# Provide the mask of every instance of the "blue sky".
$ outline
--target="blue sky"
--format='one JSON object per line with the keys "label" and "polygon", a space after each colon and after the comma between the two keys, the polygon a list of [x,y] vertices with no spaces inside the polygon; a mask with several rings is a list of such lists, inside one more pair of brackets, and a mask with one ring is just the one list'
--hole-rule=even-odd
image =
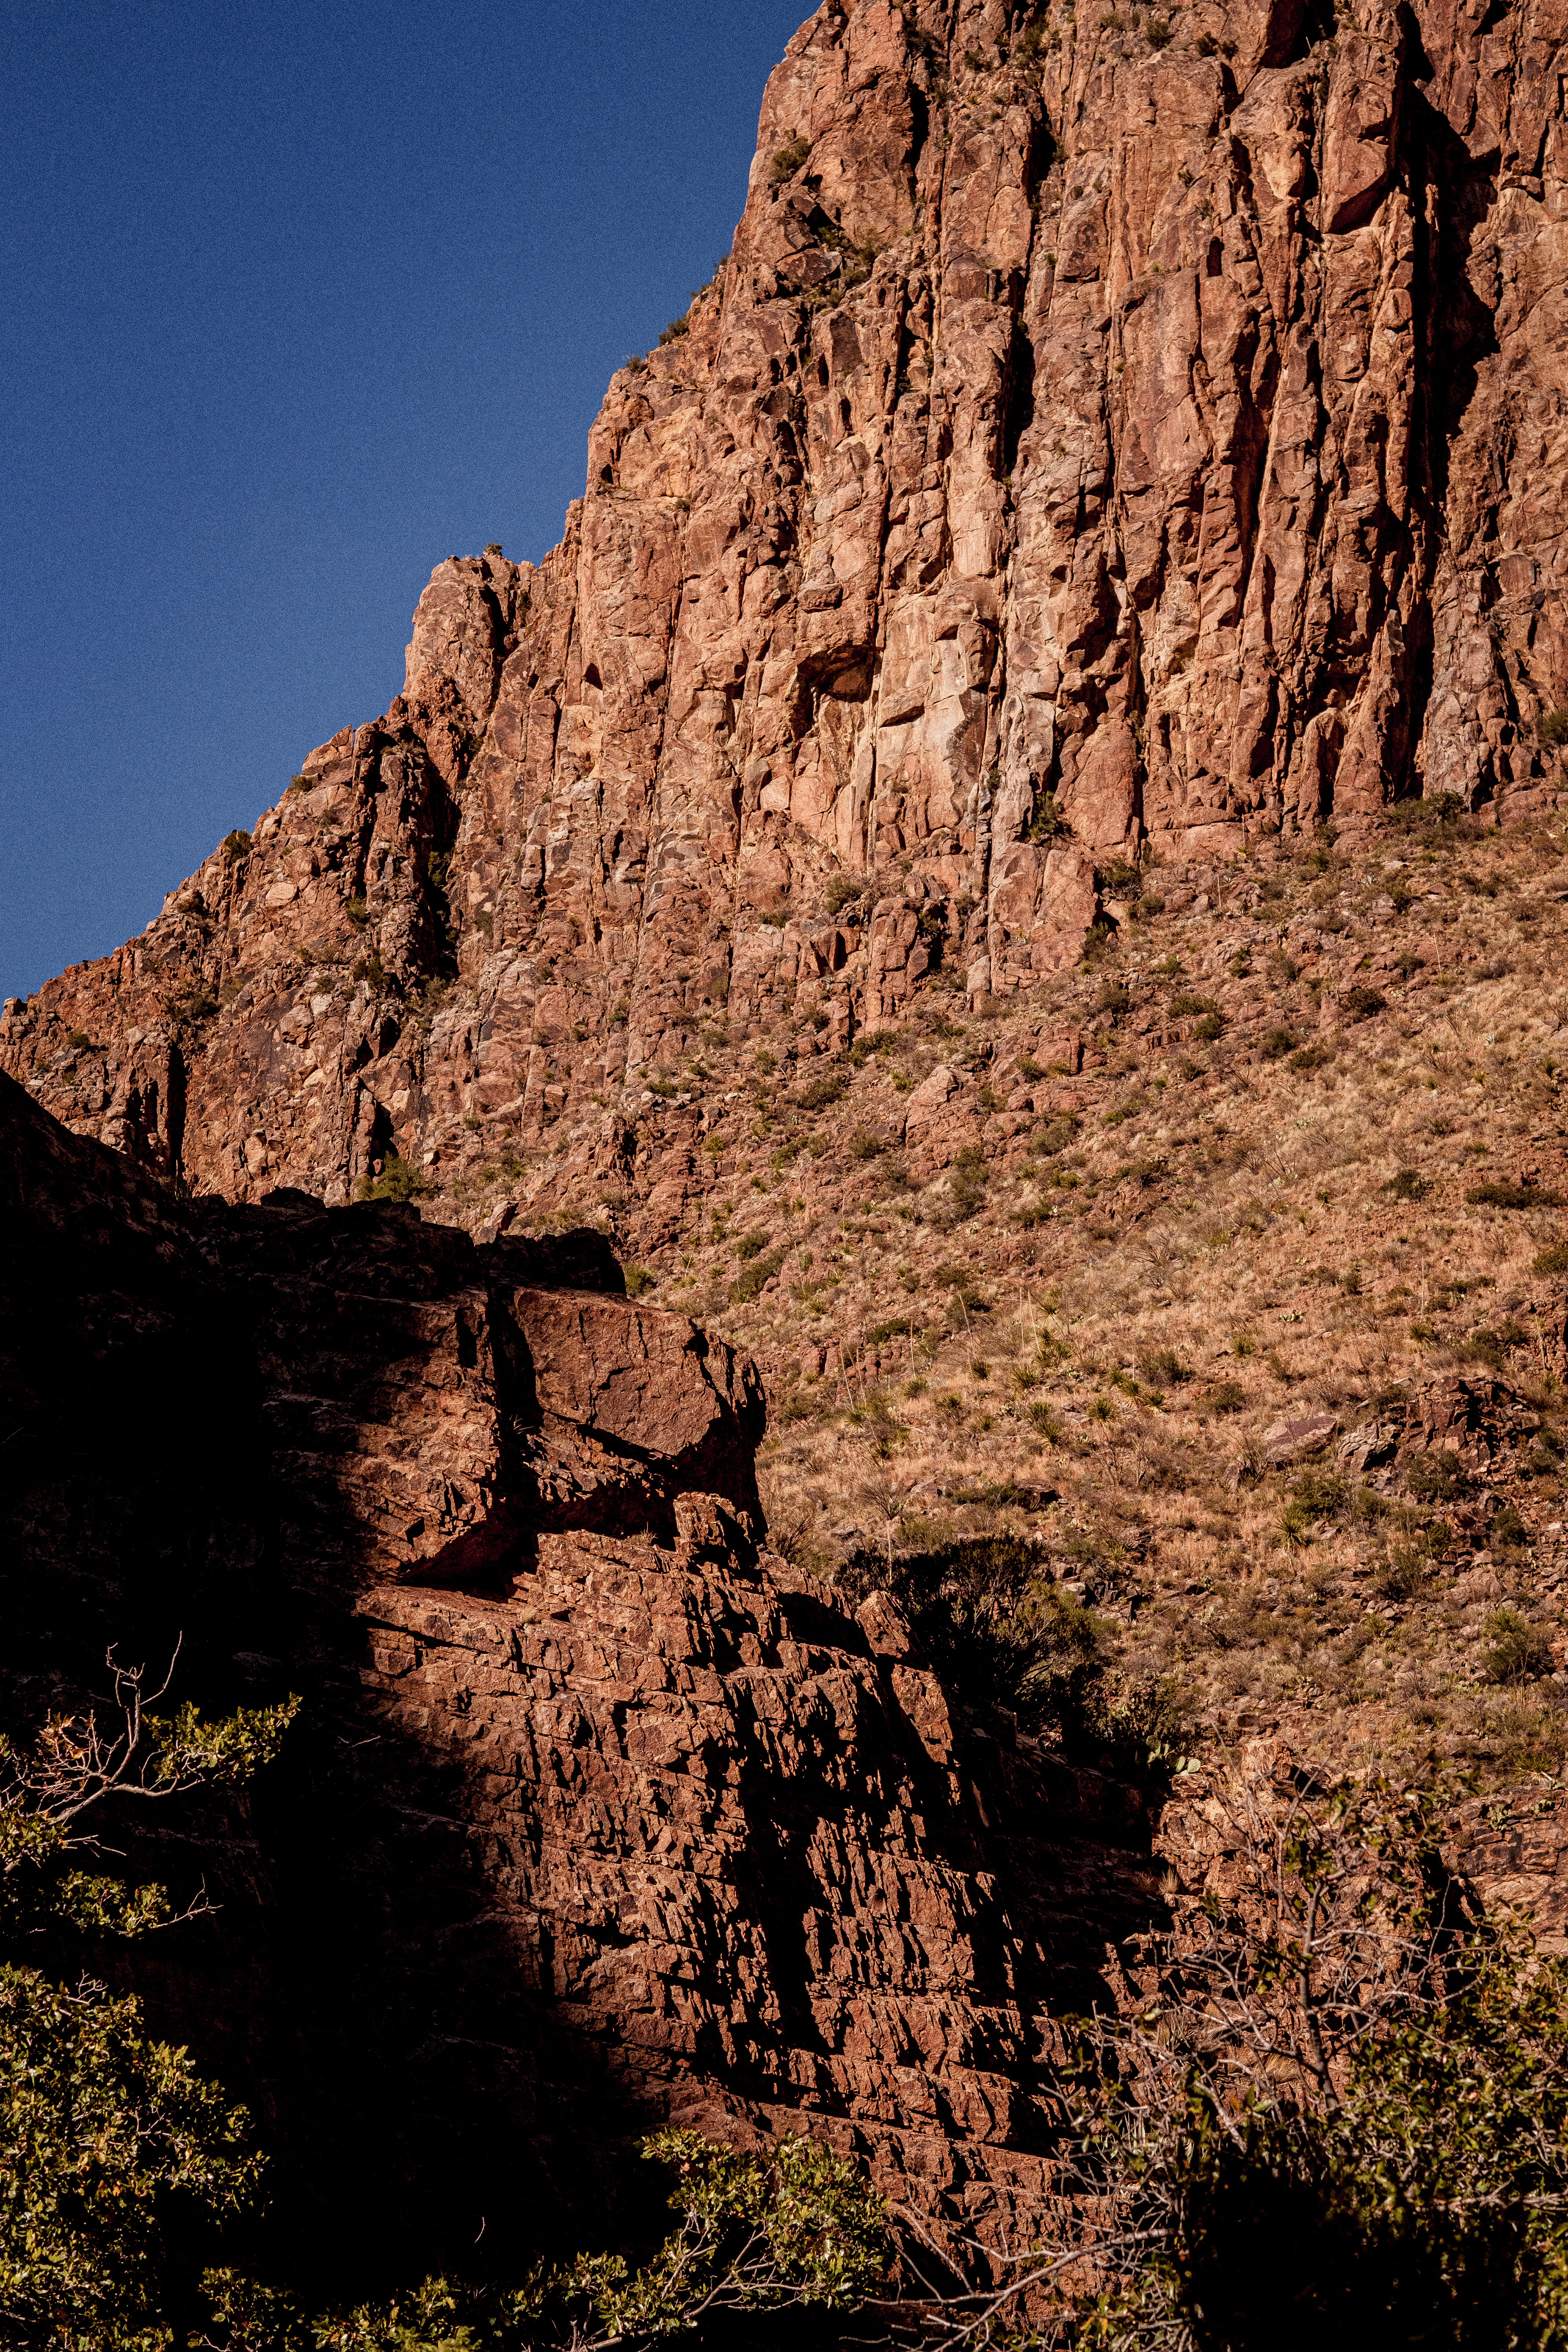
{"label": "blue sky", "polygon": [[7,461],[0,537],[5,591],[0,623],[0,994],[26,994],[51,973],[135,934],[216,840],[275,800],[305,751],[342,724],[376,716],[397,689],[412,605],[436,562],[499,540],[510,556],[540,556],[584,486],[585,435],[609,373],[678,313],[725,249],[742,203],[762,89],[807,0],[575,0],[577,5],[237,0],[190,8],[156,0],[11,0],[0,35],[8,121],[0,152],[0,375]]}

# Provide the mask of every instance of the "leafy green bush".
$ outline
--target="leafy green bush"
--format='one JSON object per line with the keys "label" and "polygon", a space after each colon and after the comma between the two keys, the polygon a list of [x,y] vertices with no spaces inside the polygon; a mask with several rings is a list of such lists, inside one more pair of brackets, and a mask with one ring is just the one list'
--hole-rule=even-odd
{"label": "leafy green bush", "polygon": [[626,1297],[631,1299],[641,1297],[656,1286],[657,1277],[649,1269],[638,1264],[628,1263],[623,1268]]}
{"label": "leafy green bush", "polygon": [[220,845],[226,862],[232,865],[249,853],[252,846],[252,838],[248,832],[237,828],[229,832],[224,838]]}
{"label": "leafy green bush", "polygon": [[[163,2327],[171,2290],[168,2227],[176,2215],[211,2224],[254,2203],[262,2168],[245,2112],[197,2073],[186,2052],[148,2035],[136,1998],[113,1994],[76,1965],[67,1984],[8,1956],[0,1962],[0,2328],[5,2341],[59,2352],[152,2352],[172,2341]],[[96,1867],[110,1852],[95,1834],[95,1809],[110,1798],[156,1803],[215,1783],[237,1786],[274,1756],[299,1700],[209,1723],[188,1703],[165,1718],[153,1715],[140,1670],[116,1670],[108,1729],[96,1713],[49,1718],[30,1751],[0,1738],[0,1937],[10,1953],[87,1933],[98,1937],[134,1937],[185,1919],[158,1885],[129,1885]]]}
{"label": "leafy green bush", "polygon": [[414,1201],[428,1189],[426,1180],[397,1154],[384,1160],[381,1174],[362,1179],[356,1196],[359,1202],[367,1203],[383,1202],[405,1203]]}
{"label": "leafy green bush", "polygon": [[1191,1368],[1185,1365],[1173,1348],[1166,1346],[1142,1352],[1137,1360],[1140,1375],[1150,1386],[1163,1390],[1188,1382],[1194,1377]]}
{"label": "leafy green bush", "polygon": [[1415,1170],[1403,1169],[1381,1185],[1380,1191],[1397,1201],[1413,1202],[1420,1201],[1426,1197],[1431,1189],[1429,1181]]}
{"label": "leafy green bush", "polygon": [[1533,1269],[1538,1275],[1550,1276],[1568,1274],[1568,1242],[1558,1242],[1548,1245],[1538,1254],[1533,1262]]}

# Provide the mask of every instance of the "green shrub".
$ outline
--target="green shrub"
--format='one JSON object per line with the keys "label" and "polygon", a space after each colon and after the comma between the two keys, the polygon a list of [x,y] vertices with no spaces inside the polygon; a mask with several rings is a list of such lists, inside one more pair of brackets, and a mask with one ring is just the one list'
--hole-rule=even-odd
{"label": "green shrub", "polygon": [[1463,1493],[1469,1483],[1458,1455],[1450,1451],[1439,1454],[1419,1454],[1413,1456],[1405,1467],[1405,1481],[1409,1492],[1418,1501],[1443,1503],[1451,1501]]}
{"label": "green shrub", "polygon": [[1289,1067],[1300,1073],[1306,1073],[1321,1067],[1332,1059],[1331,1049],[1322,1045],[1309,1045],[1289,1055]]}
{"label": "green shrub", "polygon": [[1341,1010],[1346,1019],[1352,1022],[1359,1022],[1372,1017],[1386,1009],[1386,1000],[1376,989],[1365,984],[1358,984],[1351,989],[1341,1001]]}
{"label": "green shrub", "polygon": [[1553,1655],[1548,1639],[1516,1611],[1506,1606],[1489,1613],[1482,1628],[1488,1645],[1484,1657],[1484,1669],[1490,1681],[1510,1685],[1551,1673]]}
{"label": "green shrub", "polygon": [[779,1272],[788,1253],[786,1247],[779,1246],[755,1258],[729,1286],[729,1297],[732,1304],[742,1304],[757,1297]]}
{"label": "green shrub", "polygon": [[829,916],[836,916],[862,897],[868,886],[865,877],[841,874],[833,877],[824,892],[823,904]]}
{"label": "green shrub", "polygon": [[1268,1031],[1260,1043],[1259,1053],[1265,1060],[1277,1061],[1292,1053],[1299,1044],[1295,1033],[1285,1027],[1275,1027]]}
{"label": "green shrub", "polygon": [[851,1136],[847,1147],[850,1158],[857,1161],[863,1162],[877,1158],[885,1148],[880,1139],[867,1129],[859,1129]]}
{"label": "green shrub", "polygon": [[1513,1210],[1526,1210],[1540,1207],[1557,1207],[1562,1205],[1562,1197],[1558,1192],[1527,1182],[1494,1181],[1468,1189],[1465,1197],[1468,1203]]}
{"label": "green shrub", "polygon": [[1379,1190],[1397,1201],[1411,1202],[1418,1202],[1426,1198],[1431,1189],[1429,1181],[1415,1170],[1402,1169],[1393,1177],[1383,1183]]}
{"label": "green shrub", "polygon": [[384,1202],[405,1203],[413,1201],[427,1190],[426,1179],[399,1156],[394,1155],[386,1160],[379,1175],[367,1175],[361,1181],[356,1198],[365,1203]]}
{"label": "green shrub", "polygon": [[1533,1269],[1538,1275],[1553,1276],[1568,1274],[1568,1242],[1559,1242],[1548,1245],[1538,1254],[1533,1262]]}
{"label": "green shrub", "polygon": [[1193,1377],[1192,1368],[1184,1363],[1173,1347],[1165,1346],[1142,1353],[1138,1359],[1138,1369],[1142,1377],[1151,1387],[1164,1390],[1189,1382]]}
{"label": "green shrub", "polygon": [[647,1268],[638,1264],[627,1263],[623,1269],[626,1296],[630,1298],[639,1297],[655,1286],[657,1276]]}
{"label": "green shrub", "polygon": [[1520,1549],[1528,1543],[1528,1531],[1521,1514],[1511,1503],[1505,1502],[1494,1516],[1488,1529],[1488,1541],[1493,1548]]}
{"label": "green shrub", "polygon": [[1556,708],[1544,711],[1540,717],[1537,729],[1539,739],[1543,744],[1554,747],[1568,743],[1568,709]]}
{"label": "green shrub", "polygon": [[234,829],[226,835],[220,845],[222,853],[228,863],[232,865],[248,854],[252,846],[252,839],[249,833],[241,829]]}
{"label": "green shrub", "polygon": [[737,1257],[742,1262],[749,1262],[762,1255],[771,1240],[771,1234],[764,1228],[760,1226],[752,1229],[736,1241],[734,1245]]}
{"label": "green shrub", "polygon": [[840,1099],[847,1090],[848,1081],[842,1071],[828,1070],[809,1081],[795,1098],[798,1108],[807,1111],[819,1111],[826,1108]]}
{"label": "green shrub", "polygon": [[1247,1402],[1247,1392],[1241,1383],[1232,1381],[1225,1381],[1215,1384],[1207,1392],[1205,1401],[1209,1410],[1216,1414],[1226,1414],[1242,1410]]}
{"label": "green shrub", "polygon": [[781,187],[798,172],[810,154],[810,141],[798,134],[773,153],[770,166],[770,182],[773,187]]}

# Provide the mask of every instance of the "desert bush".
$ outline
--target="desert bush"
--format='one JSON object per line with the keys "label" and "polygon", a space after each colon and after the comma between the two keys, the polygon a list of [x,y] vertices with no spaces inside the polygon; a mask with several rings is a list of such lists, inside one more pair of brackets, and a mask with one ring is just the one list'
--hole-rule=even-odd
{"label": "desert bush", "polygon": [[1468,1189],[1465,1196],[1468,1203],[1515,1210],[1562,1206],[1562,1196],[1557,1192],[1528,1181],[1491,1181]]}
{"label": "desert bush", "polygon": [[848,1081],[842,1071],[829,1070],[808,1081],[795,1099],[800,1108],[809,1111],[821,1111],[839,1100],[847,1090]]}
{"label": "desert bush", "polygon": [[773,155],[770,166],[770,182],[775,187],[781,186],[798,172],[810,154],[810,142],[798,133]]}
{"label": "desert bush", "polygon": [[825,890],[823,903],[827,914],[836,916],[862,897],[868,887],[866,877],[841,874],[833,877]]}
{"label": "desert bush", "polygon": [[1083,2028],[1064,2142],[1063,2190],[1094,2216],[1078,2286],[1066,2243],[1046,2249],[1035,2274],[1077,2284],[1075,2342],[1134,2350],[1184,2344],[1195,2352],[1302,2352],[1339,2340],[1355,2347],[1463,2346],[1467,2352],[1543,2352],[1563,2343],[1568,2315],[1568,1966],[1537,1957],[1525,1937],[1480,1922],[1443,1864],[1436,1803],[1374,1781],[1312,1800],[1232,1785],[1221,1794],[1227,1859],[1225,1899],[1180,1905],[1175,1926],[1143,1952],[1137,1997]]}
{"label": "desert bush", "polygon": [[1552,1672],[1552,1654],[1546,1637],[1517,1611],[1505,1606],[1489,1613],[1484,1622],[1483,1633],[1487,1644],[1483,1659],[1484,1673],[1490,1681],[1505,1685],[1520,1683]]}
{"label": "desert bush", "polygon": [[1405,1482],[1411,1496],[1420,1502],[1442,1503],[1453,1500],[1464,1491],[1468,1484],[1468,1478],[1458,1455],[1450,1451],[1436,1454],[1422,1454],[1413,1456],[1405,1467]]}
{"label": "desert bush", "polygon": [[1559,1242],[1548,1245],[1538,1253],[1533,1262],[1533,1271],[1539,1275],[1554,1276],[1568,1274],[1568,1242]]}
{"label": "desert bush", "polygon": [[1379,1188],[1381,1192],[1398,1201],[1414,1202],[1425,1199],[1431,1189],[1429,1181],[1415,1170],[1403,1168],[1393,1177],[1384,1182]]}
{"label": "desert bush", "polygon": [[1175,1350],[1168,1345],[1142,1353],[1137,1360],[1139,1373],[1150,1386],[1163,1390],[1187,1383],[1193,1377],[1192,1368],[1184,1364]]}
{"label": "desert bush", "polygon": [[253,845],[250,833],[238,828],[229,831],[220,845],[222,853],[226,862],[232,865],[249,853]]}
{"label": "desert bush", "polygon": [[416,1200],[428,1189],[426,1180],[398,1155],[393,1155],[384,1161],[380,1175],[367,1175],[361,1181],[356,1196],[359,1202],[367,1203],[384,1202],[406,1203]]}

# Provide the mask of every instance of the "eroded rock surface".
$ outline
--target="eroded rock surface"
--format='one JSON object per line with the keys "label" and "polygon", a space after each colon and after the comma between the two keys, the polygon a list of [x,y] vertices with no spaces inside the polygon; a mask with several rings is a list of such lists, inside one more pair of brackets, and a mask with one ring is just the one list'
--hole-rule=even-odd
{"label": "eroded rock surface", "polygon": [[752,1473],[763,1415],[753,1367],[678,1317],[638,1307],[596,1235],[483,1246],[400,1208],[176,1201],[132,1164],[67,1133],[0,1078],[0,1425],[8,1435],[3,1551],[7,1708],[23,1718],[101,1679],[102,1649],[158,1660],[181,1638],[180,1689],[213,1705],[300,1690],[304,1717],[249,1810],[154,1854],[160,1876],[208,1885],[223,1909],[151,1970],[155,2013],[260,2107],[306,2235],[346,2210],[399,2263],[466,2258],[483,2221],[503,2271],[540,2230],[602,2235],[619,2156],[637,2131],[671,2116],[740,2137],[803,2126],[839,2140],[939,2227],[984,2213],[1025,2228],[1048,2186],[1046,2062],[1062,2004],[1092,1990],[1106,1943],[1158,1909],[1141,1799],[957,1718],[885,1594],[853,1615],[765,1548]]}
{"label": "eroded rock surface", "polygon": [[[721,1017],[734,1035],[816,1022],[826,1045],[900,1017],[940,961],[984,995],[1050,987],[1096,919],[1117,921],[1117,865],[1147,839],[1173,856],[1224,857],[1259,825],[1364,824],[1394,796],[1423,789],[1519,817],[1556,803],[1568,666],[1563,641],[1564,149],[1558,0],[1305,8],[1296,0],[1198,0],[1167,19],[977,0],[830,0],[799,31],[765,91],[749,198],[727,262],[662,347],[616,376],[590,436],[586,492],[538,567],[488,553],[439,565],[416,614],[405,688],[383,719],[336,735],[254,833],[214,855],[139,939],[6,1013],[0,1059],[65,1121],[233,1198],[294,1182],[334,1202],[392,1155],[463,1180],[494,1151],[492,1120],[526,1141],[565,1121],[585,1181],[649,1190],[633,1125],[641,1088]],[[449,1213],[478,1223],[483,1202],[459,1190]]]}

